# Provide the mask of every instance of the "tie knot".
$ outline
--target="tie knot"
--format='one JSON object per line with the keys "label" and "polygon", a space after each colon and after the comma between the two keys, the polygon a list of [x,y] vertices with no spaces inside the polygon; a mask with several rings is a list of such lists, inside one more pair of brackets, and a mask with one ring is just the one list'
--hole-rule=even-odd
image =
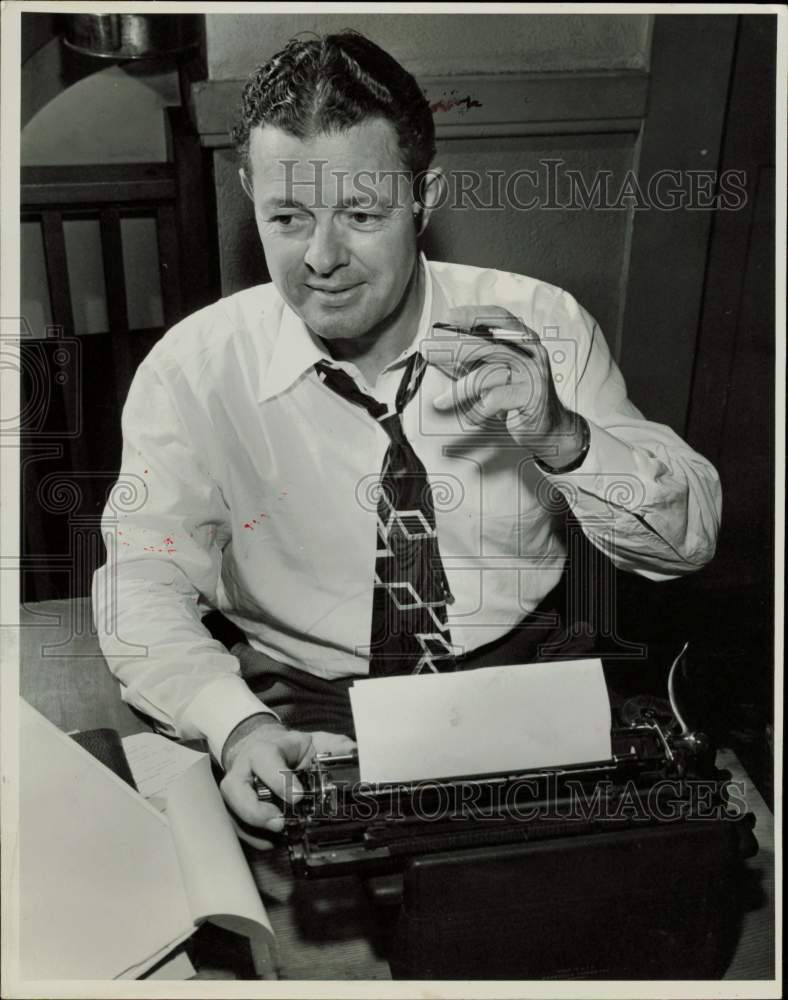
{"label": "tie knot", "polygon": [[369,414],[383,426],[391,439],[395,441],[402,437],[402,429],[399,416],[418,391],[426,369],[426,363],[420,354],[414,354],[408,360],[397,391],[395,403],[395,412],[391,414],[390,407],[360,389],[354,379],[346,372],[323,361],[317,362],[315,366],[318,375],[327,387],[350,402],[367,410]]}

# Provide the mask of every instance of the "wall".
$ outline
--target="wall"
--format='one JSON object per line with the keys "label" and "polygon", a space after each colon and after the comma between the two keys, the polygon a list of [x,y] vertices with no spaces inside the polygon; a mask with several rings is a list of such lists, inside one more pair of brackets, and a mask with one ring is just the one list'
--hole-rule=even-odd
{"label": "wall", "polygon": [[[66,88],[61,57],[62,47],[56,35],[22,57],[22,81],[20,107],[21,124],[23,128],[40,109]],[[35,43],[36,35],[41,33],[40,27],[37,32],[32,32],[28,41],[31,46]],[[23,27],[30,18],[23,17],[22,21]]]}
{"label": "wall", "polygon": [[[21,165],[50,165],[163,161],[167,159],[163,112],[166,106],[180,104],[177,75],[174,71],[152,71],[141,64],[112,65],[82,79],[61,92],[35,114],[21,131]],[[26,73],[23,77],[23,91],[35,86],[35,80],[28,80]]]}
{"label": "wall", "polygon": [[368,35],[416,75],[484,74],[610,68],[647,68],[650,16],[630,15],[374,14],[347,13],[335,14],[206,14],[207,58],[209,79],[229,79],[245,76],[299,32],[329,32],[352,28]]}

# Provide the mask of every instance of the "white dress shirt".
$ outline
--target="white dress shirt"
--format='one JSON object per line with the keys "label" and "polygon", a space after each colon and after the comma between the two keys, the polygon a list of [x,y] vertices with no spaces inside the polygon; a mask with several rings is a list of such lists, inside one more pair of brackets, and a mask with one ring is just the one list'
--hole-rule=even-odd
{"label": "white dress shirt", "polygon": [[[329,355],[269,283],[235,294],[189,317],[165,335],[138,369],[123,412],[123,457],[120,478],[104,513],[103,528],[109,557],[93,581],[94,612],[102,649],[127,701],[155,719],[164,731],[186,738],[205,736],[217,757],[231,729],[262,706],[241,678],[238,661],[207,633],[199,619],[216,607],[242,629],[252,646],[278,660],[325,678],[367,674],[376,545],[375,490],[389,438],[376,420],[320,383],[313,364]],[[410,348],[368,386],[354,364],[334,362],[354,376],[361,389],[392,405],[407,356],[420,349],[429,362],[420,392],[404,411],[403,426],[432,481],[440,550],[455,602],[447,608],[452,640],[465,653],[501,637],[537,605],[559,580],[567,553],[555,520],[556,489],[563,495],[588,535],[621,568],[665,580],[701,567],[714,553],[722,500],[716,470],[667,427],[646,421],[627,398],[624,383],[595,320],[564,291],[526,276],[423,260],[426,291],[422,314]],[[460,412],[435,410],[431,402],[451,385],[451,378],[433,362],[441,355],[430,324],[447,319],[449,307],[471,304],[504,306],[539,334],[549,351],[556,388],[563,403],[590,422],[590,448],[579,470],[548,476],[508,436],[473,426]]]}

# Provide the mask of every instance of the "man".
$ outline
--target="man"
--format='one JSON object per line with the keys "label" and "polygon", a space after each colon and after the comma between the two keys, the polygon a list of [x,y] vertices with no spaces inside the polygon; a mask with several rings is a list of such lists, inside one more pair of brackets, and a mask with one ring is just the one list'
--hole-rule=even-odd
{"label": "man", "polygon": [[[125,408],[122,477],[141,485],[138,508],[105,520],[109,559],[95,579],[94,604],[103,650],[129,701],[177,737],[204,736],[226,772],[221,791],[241,819],[276,832],[284,823],[278,808],[256,801],[255,776],[285,796],[285,775],[322,749],[351,746],[341,711],[352,678],[526,661],[538,657],[544,610],[561,576],[567,552],[557,525],[555,495],[563,495],[584,531],[619,567],[662,580],[697,569],[713,555],[721,509],[715,470],[667,428],[646,422],[627,399],[623,382],[594,320],[565,292],[523,276],[425,261],[417,242],[441,196],[442,174],[432,167],[435,127],[418,84],[390,56],[358,34],[291,42],[248,81],[236,136],[242,160],[241,180],[252,201],[272,283],[231,296],[185,320],[164,337],[139,369]],[[217,609],[238,628],[235,644],[212,638],[201,618]],[[283,685],[293,695],[272,713],[270,692]],[[558,330],[561,350],[547,349],[546,330]]]}

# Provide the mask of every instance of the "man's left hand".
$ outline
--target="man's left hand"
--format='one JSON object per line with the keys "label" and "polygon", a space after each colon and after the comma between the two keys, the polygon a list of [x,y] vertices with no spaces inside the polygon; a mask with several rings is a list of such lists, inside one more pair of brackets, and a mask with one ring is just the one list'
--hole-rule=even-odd
{"label": "man's left hand", "polygon": [[451,309],[446,320],[471,336],[460,335],[450,360],[440,362],[438,366],[456,380],[451,389],[434,400],[435,407],[440,410],[459,409],[473,424],[484,425],[503,418],[509,435],[519,444],[550,466],[558,468],[569,464],[578,457],[583,445],[582,429],[576,415],[564,406],[556,392],[548,354],[537,334],[506,309],[499,306],[472,305]]}

